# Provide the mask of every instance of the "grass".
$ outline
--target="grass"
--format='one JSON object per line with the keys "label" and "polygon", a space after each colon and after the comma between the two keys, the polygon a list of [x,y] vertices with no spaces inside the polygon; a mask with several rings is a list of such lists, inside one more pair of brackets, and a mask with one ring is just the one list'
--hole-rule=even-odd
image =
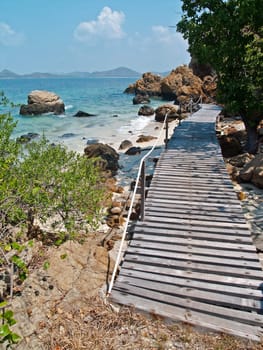
{"label": "grass", "polygon": [[263,350],[263,343],[261,344],[243,340],[223,334],[209,333],[201,333],[196,331],[186,324],[175,324],[171,325],[165,324],[161,319],[150,319],[143,315],[135,312],[132,308],[124,307],[117,312],[113,310],[109,304],[105,305],[101,299],[97,297],[85,300],[85,308],[77,310],[72,309],[68,311],[59,310],[59,312],[54,311],[54,317],[50,323],[49,328],[49,337],[45,343],[46,349],[59,350],[86,350],[88,349],[95,350],[171,350],[175,349],[184,350]]}

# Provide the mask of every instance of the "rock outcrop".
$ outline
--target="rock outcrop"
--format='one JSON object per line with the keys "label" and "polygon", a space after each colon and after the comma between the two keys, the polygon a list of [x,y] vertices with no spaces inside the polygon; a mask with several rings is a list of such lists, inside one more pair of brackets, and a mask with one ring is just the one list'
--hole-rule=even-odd
{"label": "rock outcrop", "polygon": [[[159,75],[151,73],[144,73],[141,79],[137,80],[135,83],[130,85],[125,91],[125,93],[132,93],[136,95],[146,95],[160,97],[166,100],[174,101],[178,104],[183,104],[191,99],[196,101],[201,97],[204,103],[208,103],[213,102],[216,92],[216,77],[212,75],[205,75],[202,80],[199,76],[194,74],[192,69],[185,65],[178,67],[170,72],[167,76],[163,78]],[[207,70],[208,74],[212,70]]]}
{"label": "rock outcrop", "polygon": [[147,95],[151,96],[161,96],[161,88],[160,84],[162,79],[160,75],[157,75],[150,72],[148,72],[143,74],[141,79],[137,80],[134,84],[129,85],[129,87],[123,92],[141,95],[149,94]]}
{"label": "rock outcrop", "polygon": [[138,114],[138,115],[147,116],[152,116],[155,112],[153,108],[149,106],[145,105],[144,105],[139,109]]}
{"label": "rock outcrop", "polygon": [[247,182],[251,182],[256,186],[260,188],[263,188],[263,154],[259,153],[249,162],[240,170],[239,176],[242,181]]}
{"label": "rock outcrop", "polygon": [[114,174],[116,173],[119,167],[118,161],[119,159],[119,155],[115,150],[115,149],[108,145],[106,144],[99,143],[95,144],[92,144],[87,146],[84,150],[85,155],[89,158],[93,158],[97,157],[101,159],[101,163],[100,161],[99,164],[103,169],[111,171],[113,175]]}
{"label": "rock outcrop", "polygon": [[179,67],[174,70],[172,70],[170,74],[161,81],[161,87],[162,97],[167,100],[174,100],[178,102],[182,103],[189,100],[189,97],[195,100],[199,100],[200,95],[203,99],[205,96],[202,90],[202,80],[198,77],[194,75],[191,69],[184,65]]}
{"label": "rock outcrop", "polygon": [[150,99],[147,93],[142,94],[141,92],[140,94],[136,94],[134,98],[133,99],[133,103],[134,105],[139,104],[145,104],[150,103]]}
{"label": "rock outcrop", "polygon": [[163,122],[167,113],[170,119],[179,119],[180,117],[179,110],[179,106],[168,103],[158,107],[155,111],[155,120],[158,122]]}
{"label": "rock outcrop", "polygon": [[41,90],[33,90],[28,96],[28,104],[26,105],[21,105],[20,110],[20,114],[23,115],[40,115],[46,113],[63,114],[65,111],[65,107],[64,103],[60,97],[54,93],[52,92]]}

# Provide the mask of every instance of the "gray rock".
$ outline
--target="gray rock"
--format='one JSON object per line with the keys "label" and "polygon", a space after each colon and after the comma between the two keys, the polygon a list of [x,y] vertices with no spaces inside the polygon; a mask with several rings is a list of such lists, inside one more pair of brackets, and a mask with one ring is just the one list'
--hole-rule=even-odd
{"label": "gray rock", "polygon": [[138,114],[138,115],[149,116],[153,115],[155,112],[153,108],[149,106],[144,105],[139,109]]}
{"label": "gray rock", "polygon": [[118,162],[119,158],[119,154],[115,151],[115,149],[108,145],[100,143],[96,143],[98,144],[93,144],[86,147],[84,150],[85,155],[89,158],[97,157],[101,158],[103,164],[99,164],[106,170],[110,170],[113,174],[114,173],[118,170],[119,166]]}
{"label": "gray rock", "polygon": [[128,140],[124,140],[124,142],[123,140],[119,147],[120,150],[125,150],[123,149],[131,148],[132,146],[132,142]]}
{"label": "gray rock", "polygon": [[81,110],[77,112],[74,116],[75,117],[87,117],[96,116],[96,114],[91,114],[87,112],[81,111]]}
{"label": "gray rock", "polygon": [[141,152],[141,148],[139,147],[132,147],[128,149],[125,153],[125,154],[129,155],[133,155],[140,154]]}

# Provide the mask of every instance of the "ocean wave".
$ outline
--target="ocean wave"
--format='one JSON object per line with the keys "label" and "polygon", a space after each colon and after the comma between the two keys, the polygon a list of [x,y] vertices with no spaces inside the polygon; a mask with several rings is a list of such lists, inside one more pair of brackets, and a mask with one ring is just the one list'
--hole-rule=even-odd
{"label": "ocean wave", "polygon": [[71,105],[66,105],[65,108],[65,110],[68,110],[73,108],[74,106],[70,104]]}
{"label": "ocean wave", "polygon": [[139,132],[144,129],[151,123],[153,119],[152,117],[139,116],[135,119],[132,119],[128,125],[121,126],[119,130],[121,132],[127,132],[131,131],[137,133],[135,132]]}

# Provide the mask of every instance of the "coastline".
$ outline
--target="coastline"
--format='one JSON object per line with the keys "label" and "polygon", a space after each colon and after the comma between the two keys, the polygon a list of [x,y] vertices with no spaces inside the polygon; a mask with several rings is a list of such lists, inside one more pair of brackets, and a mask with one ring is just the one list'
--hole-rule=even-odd
{"label": "coastline", "polygon": [[[133,146],[137,147],[141,147],[143,149],[146,147],[151,147],[156,143],[156,139],[159,138],[159,139],[156,146],[160,146],[164,145],[165,137],[166,130],[162,123],[154,121],[151,121],[151,122],[138,132],[134,133],[129,133],[125,139],[131,141]],[[120,141],[119,139],[115,141],[109,143],[109,145],[115,149],[118,153],[124,153],[128,150],[127,149],[121,150],[119,149],[120,145],[120,144],[124,139],[124,138]],[[178,120],[174,120],[170,122],[169,121],[168,136],[169,137],[173,134],[174,130],[174,129],[178,124]],[[141,135],[148,136],[152,136],[156,138],[151,140],[150,141],[142,142],[136,142],[138,138]]]}

